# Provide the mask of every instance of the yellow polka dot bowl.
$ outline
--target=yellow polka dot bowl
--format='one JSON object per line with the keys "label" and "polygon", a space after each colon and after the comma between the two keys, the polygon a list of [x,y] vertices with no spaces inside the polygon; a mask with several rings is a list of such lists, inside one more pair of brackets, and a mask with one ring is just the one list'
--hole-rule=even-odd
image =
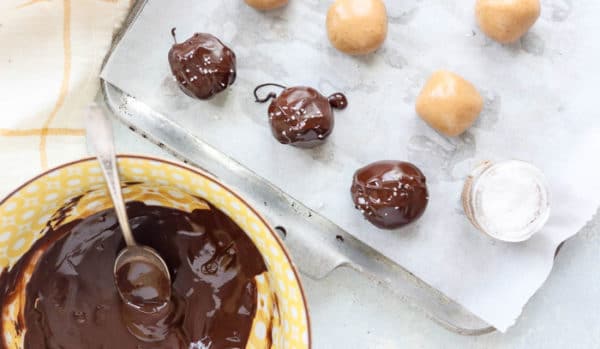
{"label": "yellow polka dot bowl", "polygon": [[[257,309],[246,349],[281,348],[311,348],[311,338],[307,305],[298,274],[287,252],[278,236],[259,213],[233,191],[206,173],[189,167],[160,159],[137,156],[120,156],[119,161],[121,179],[125,184],[123,194],[126,201],[142,201],[149,205],[156,205],[188,211],[207,208],[206,201],[231,217],[248,235],[260,251],[267,266],[267,272],[256,277],[257,293]],[[5,270],[15,264],[44,233],[49,225],[67,223],[111,207],[110,201],[98,163],[95,159],[83,159],[51,170],[29,181],[0,202],[0,266]],[[12,349],[23,348],[23,333],[18,323],[20,314],[25,305],[24,291],[14,297],[2,307],[2,316],[5,346]],[[54,214],[68,202],[77,197],[81,197],[68,213],[66,220],[59,222],[53,220]],[[22,291],[35,265],[35,260],[18,287]]]}

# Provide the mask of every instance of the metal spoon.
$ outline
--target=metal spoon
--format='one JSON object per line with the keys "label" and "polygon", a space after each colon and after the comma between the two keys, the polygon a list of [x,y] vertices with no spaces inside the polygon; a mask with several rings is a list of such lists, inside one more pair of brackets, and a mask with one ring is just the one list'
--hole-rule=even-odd
{"label": "metal spoon", "polygon": [[[131,305],[141,306],[132,300],[131,285],[125,286],[117,281],[117,274],[120,268],[127,264],[137,265],[143,263],[158,270],[164,279],[160,280],[170,285],[171,281],[167,265],[158,253],[150,247],[137,245],[130,227],[122,195],[112,132],[112,125],[99,106],[93,105],[88,108],[86,124],[87,137],[93,147],[108,186],[109,191],[126,245],[116,258],[113,271],[118,292],[124,302]],[[169,285],[166,295],[162,294],[166,300],[170,299],[170,287]]]}

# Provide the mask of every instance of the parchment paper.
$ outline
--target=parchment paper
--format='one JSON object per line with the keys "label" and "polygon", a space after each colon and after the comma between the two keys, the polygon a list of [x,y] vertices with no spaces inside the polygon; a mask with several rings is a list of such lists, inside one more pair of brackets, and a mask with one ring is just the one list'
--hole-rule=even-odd
{"label": "parchment paper", "polygon": [[[473,1],[386,1],[390,18],[389,35],[385,46],[374,54],[356,59],[333,50],[326,37],[325,18],[330,1],[292,0],[285,9],[263,14],[246,6],[243,1],[175,0],[149,0],[144,10],[106,66],[102,77],[179,123],[389,257],[503,332],[512,325],[529,299],[549,275],[557,246],[584,226],[600,204],[600,164],[600,117],[597,113],[600,51],[597,36],[600,26],[596,15],[600,10],[598,1],[543,1],[543,14],[533,30],[518,43],[504,47],[486,38],[475,25]],[[481,160],[519,159],[532,162],[547,174],[551,193],[552,215],[544,231],[526,243],[512,244],[497,242],[475,231],[464,216],[459,200],[464,178]],[[428,177],[431,200],[425,215],[415,224],[397,231],[378,230],[365,221],[354,208],[348,192],[355,169],[381,159],[409,160],[419,166]],[[340,91],[348,94],[350,106],[346,111],[336,113],[336,129],[326,146],[313,150],[304,150],[278,144],[269,133],[266,104],[254,104],[252,88],[263,82],[315,86],[325,95]],[[197,32],[209,32],[219,37],[234,49],[238,58],[238,80],[232,88],[209,102],[193,100],[180,92],[170,74],[167,55],[172,42],[169,29],[176,27],[180,41]],[[474,83],[486,98],[485,110],[476,125],[467,133],[455,139],[440,136],[414,114],[414,99],[430,73],[441,68],[453,70]]]}

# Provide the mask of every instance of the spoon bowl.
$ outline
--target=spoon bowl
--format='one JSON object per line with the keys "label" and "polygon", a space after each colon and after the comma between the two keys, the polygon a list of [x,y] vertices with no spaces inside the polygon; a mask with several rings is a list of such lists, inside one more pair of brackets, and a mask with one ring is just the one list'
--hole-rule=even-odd
{"label": "spoon bowl", "polygon": [[118,292],[121,298],[127,305],[135,307],[144,312],[155,312],[166,305],[169,301],[171,297],[171,283],[169,271],[165,262],[155,250],[146,246],[133,246],[124,248],[116,258],[113,271]]}

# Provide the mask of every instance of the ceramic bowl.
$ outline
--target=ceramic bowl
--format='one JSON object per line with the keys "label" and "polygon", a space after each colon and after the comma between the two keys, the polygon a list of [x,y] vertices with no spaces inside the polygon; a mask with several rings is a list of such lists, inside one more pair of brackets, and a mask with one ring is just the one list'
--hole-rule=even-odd
{"label": "ceramic bowl", "polygon": [[[211,176],[196,169],[159,159],[136,156],[123,156],[119,158],[122,181],[128,184],[124,190],[125,201],[141,201],[151,205],[157,205],[191,211],[203,203],[195,197],[200,197],[209,202],[232,218],[248,235],[260,251],[267,266],[267,273],[257,276],[257,287],[258,295],[257,310],[247,348],[268,348],[270,343],[275,348],[311,348],[311,339],[308,312],[305,298],[298,274],[287,252],[277,234],[266,222],[255,209],[234,192]],[[83,159],[51,170],[29,181],[0,202],[0,265],[3,269],[10,268],[43,234],[48,224],[59,224],[52,220],[53,214],[72,198],[83,195],[62,224],[81,218],[111,207],[98,163],[93,159]],[[4,337],[8,348],[21,348],[23,336],[17,325],[19,311],[24,305],[24,297],[17,297],[3,308]]]}

